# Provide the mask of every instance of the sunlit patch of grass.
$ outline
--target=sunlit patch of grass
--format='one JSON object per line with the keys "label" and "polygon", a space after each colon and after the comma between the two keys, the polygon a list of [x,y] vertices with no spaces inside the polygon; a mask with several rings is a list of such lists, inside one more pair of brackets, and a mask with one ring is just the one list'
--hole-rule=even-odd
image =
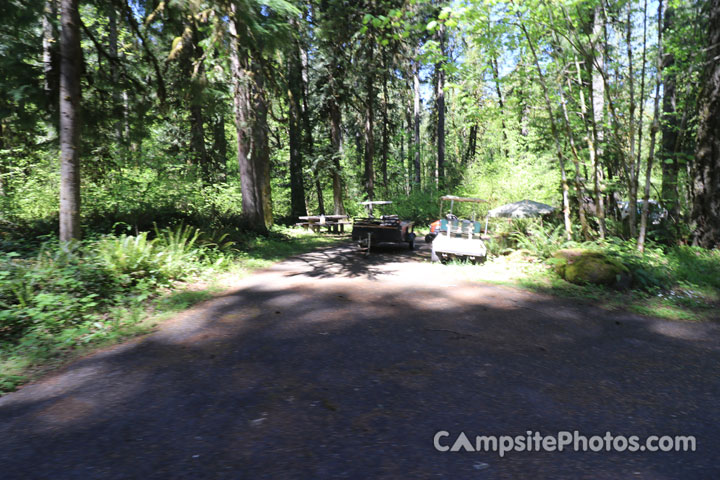
{"label": "sunlit patch of grass", "polygon": [[155,304],[156,311],[160,313],[169,312],[176,312],[184,310],[196,304],[214,297],[212,293],[206,290],[194,291],[196,290],[183,290],[176,292],[171,292],[157,300]]}
{"label": "sunlit patch of grass", "polygon": [[703,317],[697,313],[672,304],[651,302],[637,303],[632,303],[627,306],[628,310],[639,314],[672,320],[695,321],[699,321],[703,320]]}
{"label": "sunlit patch of grass", "polygon": [[[611,310],[628,310],[633,312],[665,319],[687,321],[709,321],[718,320],[717,309],[720,304],[720,291],[712,284],[717,281],[706,272],[713,268],[706,264],[702,273],[696,283],[688,283],[691,277],[688,266],[678,265],[675,275],[682,278],[671,288],[662,288],[656,287],[648,291],[639,289],[620,291],[596,285],[576,285],[563,280],[547,265],[535,258],[520,254],[491,257],[485,264],[476,266],[451,262],[446,268],[453,268],[466,280],[518,287],[540,293],[592,303]],[[683,256],[694,264],[699,259],[707,262],[708,256],[701,255]],[[671,264],[678,262],[677,258],[684,257],[672,252]]]}

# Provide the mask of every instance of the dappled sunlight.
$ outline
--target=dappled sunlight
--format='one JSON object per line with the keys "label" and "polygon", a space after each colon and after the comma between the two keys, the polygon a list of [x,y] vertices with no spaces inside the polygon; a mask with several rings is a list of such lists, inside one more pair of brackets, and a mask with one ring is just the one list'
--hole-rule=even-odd
{"label": "dappled sunlight", "polygon": [[716,324],[703,324],[699,325],[691,323],[667,321],[661,320],[656,320],[651,322],[650,329],[654,332],[672,338],[690,341],[694,341],[703,343],[707,343],[714,348],[719,348],[713,340],[714,335],[717,335],[720,330]]}
{"label": "dappled sunlight", "polygon": [[[330,470],[361,448],[372,457],[379,445],[404,470],[420,464],[429,472],[437,460],[428,448],[434,430],[447,427],[520,434],[528,425],[549,430],[581,428],[590,431],[622,431],[652,423],[673,432],[683,426],[710,439],[706,412],[713,411],[715,397],[703,394],[714,389],[720,361],[709,362],[718,353],[705,347],[718,344],[718,331],[687,323],[682,326],[604,310],[512,288],[449,279],[433,264],[408,261],[409,270],[368,276],[368,269],[396,263],[394,258],[358,259],[353,267],[360,276],[317,276],[322,263],[315,253],[305,260],[239,280],[233,289],[162,324],[154,334],[85,359],[74,369],[0,399],[0,419],[9,414],[16,420],[0,428],[0,443],[32,441],[51,455],[81,455],[83,465],[114,469],[130,458],[164,458],[159,463],[166,471],[192,473],[207,458],[218,468],[283,478],[281,474],[313,457],[318,469]],[[553,461],[576,466],[590,461],[584,457],[553,457]],[[653,457],[637,456],[638,471],[652,471]],[[22,462],[29,454],[7,449],[15,456],[0,455],[4,462]],[[619,473],[607,462],[601,471]],[[685,412],[670,419],[667,410]],[[90,433],[99,439],[93,443],[84,441]],[[338,254],[329,253],[329,262],[336,262]]]}

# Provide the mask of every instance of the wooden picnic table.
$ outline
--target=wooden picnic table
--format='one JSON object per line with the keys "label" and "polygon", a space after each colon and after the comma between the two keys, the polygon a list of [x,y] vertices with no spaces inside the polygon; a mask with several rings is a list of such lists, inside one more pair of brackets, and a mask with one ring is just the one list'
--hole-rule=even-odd
{"label": "wooden picnic table", "polygon": [[344,225],[350,223],[347,215],[311,215],[307,216],[301,216],[297,217],[302,221],[295,225],[310,229],[318,233],[323,226],[333,233],[339,233],[344,232]]}

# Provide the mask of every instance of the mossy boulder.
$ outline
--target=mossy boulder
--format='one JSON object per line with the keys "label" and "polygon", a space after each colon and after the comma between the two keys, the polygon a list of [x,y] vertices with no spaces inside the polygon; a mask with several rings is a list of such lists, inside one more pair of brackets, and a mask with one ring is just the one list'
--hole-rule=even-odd
{"label": "mossy boulder", "polygon": [[556,272],[563,278],[569,282],[581,285],[588,284],[593,284],[609,286],[617,288],[628,288],[630,281],[630,273],[627,267],[620,261],[600,252],[578,249],[565,249],[556,251],[551,262]]}

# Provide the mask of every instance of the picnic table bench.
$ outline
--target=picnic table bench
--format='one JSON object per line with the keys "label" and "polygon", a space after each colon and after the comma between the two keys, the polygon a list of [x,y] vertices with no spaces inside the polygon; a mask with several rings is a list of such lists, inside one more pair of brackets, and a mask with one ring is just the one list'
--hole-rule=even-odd
{"label": "picnic table bench", "polygon": [[312,215],[308,216],[302,216],[298,217],[301,222],[296,223],[296,226],[301,226],[307,229],[310,229],[317,233],[323,227],[327,228],[328,231],[336,234],[344,232],[344,226],[351,224],[347,215]]}

